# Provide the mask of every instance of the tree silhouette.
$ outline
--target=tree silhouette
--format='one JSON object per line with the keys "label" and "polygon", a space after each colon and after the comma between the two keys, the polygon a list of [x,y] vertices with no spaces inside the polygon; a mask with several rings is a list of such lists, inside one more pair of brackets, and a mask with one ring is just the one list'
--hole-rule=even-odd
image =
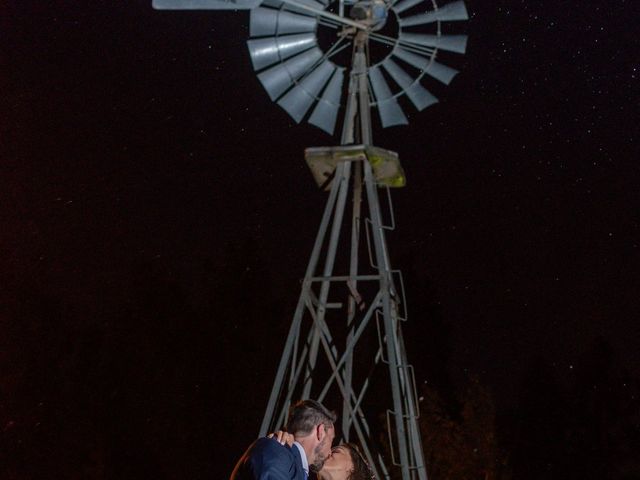
{"label": "tree silhouette", "polygon": [[570,379],[561,384],[557,381],[558,374],[543,358],[538,358],[531,364],[523,383],[520,402],[510,423],[513,430],[511,447],[512,451],[511,459],[515,478],[530,479],[607,479],[615,480],[640,478],[640,413],[638,381],[629,375],[625,368],[618,365],[614,351],[605,339],[597,337],[572,368],[573,374]]}
{"label": "tree silhouette", "polygon": [[619,366],[613,349],[606,339],[598,336],[585,351],[575,367],[575,381],[571,389],[570,412],[570,422],[567,435],[568,454],[581,478],[617,479],[628,478],[640,478],[640,446],[638,433],[640,426],[640,407],[638,399],[638,382]]}
{"label": "tree silhouette", "polygon": [[467,383],[463,394],[459,396],[457,405],[447,404],[435,388],[425,384],[422,391],[420,427],[422,434],[427,472],[431,480],[492,480],[509,478],[506,466],[506,457],[500,450],[497,443],[494,403],[489,389],[481,384],[477,378],[470,378]]}

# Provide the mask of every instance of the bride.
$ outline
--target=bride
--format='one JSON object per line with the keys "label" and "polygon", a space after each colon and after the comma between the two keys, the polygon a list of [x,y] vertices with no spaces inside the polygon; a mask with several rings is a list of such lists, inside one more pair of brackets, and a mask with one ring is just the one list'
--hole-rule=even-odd
{"label": "bride", "polygon": [[344,443],[332,449],[331,455],[326,459],[322,468],[317,474],[318,480],[374,480],[374,477],[368,465],[359,451],[355,444],[348,443]]}
{"label": "bride", "polygon": [[[318,480],[375,480],[373,473],[356,445],[351,443],[344,443],[340,445],[332,448],[331,454],[326,459],[322,467],[316,474]],[[294,438],[291,434],[281,431],[279,431],[274,434],[270,435],[282,444],[293,445]]]}

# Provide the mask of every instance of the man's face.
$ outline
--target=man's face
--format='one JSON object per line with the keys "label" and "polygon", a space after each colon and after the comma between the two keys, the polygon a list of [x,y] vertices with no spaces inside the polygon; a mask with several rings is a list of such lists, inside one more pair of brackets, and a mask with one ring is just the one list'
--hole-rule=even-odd
{"label": "man's face", "polygon": [[315,471],[319,471],[322,467],[325,461],[330,455],[333,441],[335,437],[335,428],[331,425],[319,425],[320,432],[319,436],[321,437],[313,452],[314,456],[311,465]]}

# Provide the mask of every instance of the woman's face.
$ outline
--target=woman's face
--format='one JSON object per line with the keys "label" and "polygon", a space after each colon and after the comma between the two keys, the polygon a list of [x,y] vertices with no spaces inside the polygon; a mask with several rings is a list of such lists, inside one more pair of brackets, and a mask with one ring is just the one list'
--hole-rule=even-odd
{"label": "woman's face", "polygon": [[332,478],[337,479],[346,479],[351,471],[352,472],[354,468],[349,450],[343,446],[338,446],[333,448],[330,456],[325,461],[321,471],[322,472],[330,473]]}

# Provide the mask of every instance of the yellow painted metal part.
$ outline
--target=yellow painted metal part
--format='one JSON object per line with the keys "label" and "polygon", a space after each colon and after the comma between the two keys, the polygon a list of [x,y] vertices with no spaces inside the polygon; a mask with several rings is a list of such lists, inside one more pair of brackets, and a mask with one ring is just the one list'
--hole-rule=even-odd
{"label": "yellow painted metal part", "polygon": [[374,176],[378,185],[397,188],[406,186],[406,177],[396,152],[372,146],[356,145],[328,147],[314,147],[305,149],[305,160],[310,169],[315,180],[319,187],[329,190],[337,164],[343,161],[368,161],[372,168]]}

